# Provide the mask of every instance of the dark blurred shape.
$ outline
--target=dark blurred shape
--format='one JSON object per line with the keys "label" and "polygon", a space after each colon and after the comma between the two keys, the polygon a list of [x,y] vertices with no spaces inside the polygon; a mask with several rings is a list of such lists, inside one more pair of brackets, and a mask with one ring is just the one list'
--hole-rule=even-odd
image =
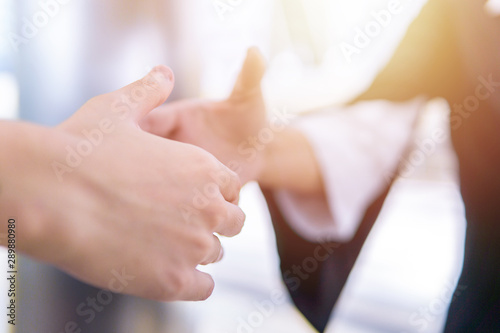
{"label": "dark blurred shape", "polygon": [[[395,101],[407,100],[419,95],[431,97],[444,97],[453,109],[450,118],[452,140],[459,160],[461,192],[466,207],[467,231],[463,271],[458,284],[461,288],[460,295],[451,302],[445,332],[500,332],[500,178],[498,174],[500,167],[500,21],[488,15],[484,7],[486,1],[468,0],[430,0],[408,30],[405,37],[389,63],[375,80],[370,89],[353,101],[384,99]],[[322,332],[372,224],[384,199],[384,194],[374,202],[353,241],[340,246],[313,276],[303,282],[298,289],[290,291],[295,303],[311,323]],[[289,230],[268,192],[267,196],[275,226],[283,270],[299,264],[310,254],[315,245],[307,242]]]}

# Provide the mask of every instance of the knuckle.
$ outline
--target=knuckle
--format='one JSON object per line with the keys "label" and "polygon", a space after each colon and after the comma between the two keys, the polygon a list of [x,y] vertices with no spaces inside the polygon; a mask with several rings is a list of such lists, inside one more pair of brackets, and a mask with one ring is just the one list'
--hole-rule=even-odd
{"label": "knuckle", "polygon": [[227,174],[229,180],[228,182],[228,186],[240,190],[238,189],[242,186],[240,178],[238,174],[232,170],[225,166],[224,165],[224,169],[221,171],[223,172],[226,174]]}
{"label": "knuckle", "polygon": [[182,293],[186,287],[187,282],[185,277],[181,270],[176,270],[168,273],[167,278],[163,278],[160,282],[161,286],[160,295],[162,300],[177,300]]}
{"label": "knuckle", "polygon": [[206,171],[207,179],[209,179],[208,174],[212,172],[216,172],[219,168],[220,166],[220,162],[213,156],[208,153],[209,152],[201,151],[202,155],[199,157],[203,159],[203,163],[202,168]]}
{"label": "knuckle", "polygon": [[213,245],[213,241],[211,235],[200,234],[193,238],[193,246],[196,252],[197,253],[198,253],[200,257],[205,257],[207,253],[209,253],[212,249]]}
{"label": "knuckle", "polygon": [[208,223],[212,229],[216,228],[221,225],[224,224],[227,219],[228,215],[228,213],[226,209],[224,204],[219,200],[215,200],[212,204],[208,209]]}
{"label": "knuckle", "polygon": [[233,184],[239,188],[241,187],[241,182],[240,178],[238,174],[232,170],[228,168],[227,168],[226,172],[227,172],[230,178],[230,183]]}
{"label": "knuckle", "polygon": [[101,95],[95,96],[91,98],[85,103],[85,107],[87,108],[94,109],[99,109],[104,104],[111,104],[110,98],[109,98],[108,94],[103,94]]}
{"label": "knuckle", "polygon": [[199,147],[195,146],[188,146],[191,150],[193,160],[196,164],[196,168],[201,171],[198,174],[203,176],[204,179],[209,179],[208,174],[214,171],[219,167],[220,163],[215,157],[206,151]]}

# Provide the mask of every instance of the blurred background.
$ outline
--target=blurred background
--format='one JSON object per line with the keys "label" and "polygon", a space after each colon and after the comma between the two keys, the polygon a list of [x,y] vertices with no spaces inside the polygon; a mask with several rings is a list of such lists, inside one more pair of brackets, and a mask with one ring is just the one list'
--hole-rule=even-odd
{"label": "blurred background", "polygon": [[[377,73],[386,63],[411,22],[424,4],[424,0],[186,0],[81,1],[51,0],[32,1],[0,0],[0,119],[21,119],[51,126],[67,118],[92,96],[116,89],[143,76],[152,67],[161,63],[169,65],[176,75],[176,86],[171,100],[188,97],[223,98],[230,92],[248,46],[258,46],[268,60],[268,71],[264,81],[264,91],[269,112],[276,109],[299,113],[320,107],[342,104],[367,88]],[[327,332],[440,332],[456,284],[462,258],[465,225],[463,208],[456,180],[456,163],[448,140],[396,182],[366,243],[332,316]],[[112,306],[97,315],[118,322],[121,332],[223,333],[228,332],[249,333],[314,332],[287,297],[266,307],[276,294],[286,295],[280,274],[273,232],[265,202],[256,184],[249,184],[243,189],[241,204],[248,217],[242,234],[233,239],[223,239],[226,255],[222,263],[205,268],[215,277],[216,290],[207,302],[161,304],[130,298],[116,298]],[[42,309],[45,303],[72,293],[76,286],[61,284],[46,270],[38,268],[19,272],[28,283],[23,296],[29,299],[30,309],[50,322],[51,313]],[[415,143],[431,137],[434,131],[441,129],[448,133],[446,102],[434,99],[421,112]],[[358,46],[359,32],[376,26],[380,28],[369,31],[368,42]],[[390,17],[382,24],[376,19],[381,10],[389,11]],[[0,321],[0,332],[9,332],[5,321]],[[69,310],[66,321],[77,319],[75,312]],[[5,292],[0,292],[2,305],[7,301]],[[83,292],[76,295],[84,302],[87,295]],[[6,291],[6,281],[0,279],[0,287]],[[394,13],[388,10],[398,4]],[[7,264],[2,258],[0,266]]]}

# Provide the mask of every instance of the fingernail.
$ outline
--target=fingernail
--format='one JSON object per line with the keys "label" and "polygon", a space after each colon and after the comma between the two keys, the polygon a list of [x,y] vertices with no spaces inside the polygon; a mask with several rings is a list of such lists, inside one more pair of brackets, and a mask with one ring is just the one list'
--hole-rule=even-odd
{"label": "fingernail", "polygon": [[149,74],[153,76],[158,79],[167,79],[168,81],[172,81],[174,80],[174,76],[172,71],[169,67],[162,65],[158,65],[153,68]]}

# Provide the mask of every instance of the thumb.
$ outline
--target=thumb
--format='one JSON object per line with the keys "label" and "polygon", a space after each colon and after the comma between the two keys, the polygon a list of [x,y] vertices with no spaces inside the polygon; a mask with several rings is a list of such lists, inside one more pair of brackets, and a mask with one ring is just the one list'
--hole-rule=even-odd
{"label": "thumb", "polygon": [[173,90],[174,84],[174,76],[172,70],[168,67],[161,65],[154,68],[143,78],[108,95],[113,99],[113,108],[120,113],[127,113],[127,117],[130,117],[133,121],[138,122],[147,114],[165,102]]}
{"label": "thumb", "polygon": [[138,122],[140,126],[144,131],[162,137],[172,139],[179,126],[179,116],[189,105],[184,101],[175,101],[177,102],[168,103],[157,108],[148,114]]}
{"label": "thumb", "polygon": [[246,58],[239,75],[230,98],[235,98],[237,99],[244,98],[258,90],[260,90],[260,84],[263,77],[265,73],[266,67],[263,56],[260,52],[256,47],[253,47],[248,50]]}

